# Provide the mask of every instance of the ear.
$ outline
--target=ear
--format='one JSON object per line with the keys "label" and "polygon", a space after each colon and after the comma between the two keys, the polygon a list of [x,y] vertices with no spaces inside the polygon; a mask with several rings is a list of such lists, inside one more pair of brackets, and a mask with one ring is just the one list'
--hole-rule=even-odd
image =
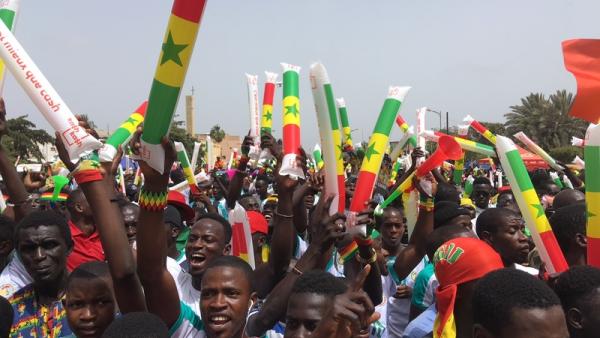
{"label": "ear", "polygon": [[583,317],[580,310],[576,308],[569,308],[567,312],[566,313],[566,317],[567,323],[569,326],[579,330],[583,328]]}
{"label": "ear", "polygon": [[181,231],[181,228],[177,227],[171,227],[171,237],[173,238],[177,238],[179,235]]}
{"label": "ear", "polygon": [[475,338],[492,338],[495,336],[492,334],[485,328],[480,324],[474,324],[473,327],[473,333],[472,337]]}
{"label": "ear", "polygon": [[78,213],[82,213],[84,209],[83,208],[81,203],[76,203],[75,205],[75,209]]}
{"label": "ear", "polygon": [[580,233],[576,233],[575,238],[575,242],[577,245],[578,246],[582,248],[586,248],[587,246],[587,239],[586,235]]}
{"label": "ear", "polygon": [[489,231],[482,231],[480,237],[480,239],[486,242],[491,245],[493,242],[491,234]]}
{"label": "ear", "polygon": [[226,244],[223,250],[223,255],[230,255],[231,248],[231,244],[229,243],[227,244]]}

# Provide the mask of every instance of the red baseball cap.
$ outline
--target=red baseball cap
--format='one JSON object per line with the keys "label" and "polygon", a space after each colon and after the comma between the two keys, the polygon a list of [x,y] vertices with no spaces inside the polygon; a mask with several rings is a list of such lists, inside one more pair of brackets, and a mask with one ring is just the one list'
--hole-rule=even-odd
{"label": "red baseball cap", "polygon": [[168,204],[173,206],[177,208],[186,222],[187,222],[189,227],[190,223],[194,220],[195,216],[195,212],[186,202],[185,196],[181,193],[173,190],[174,191],[169,191],[168,196]]}
{"label": "red baseball cap", "polygon": [[250,225],[252,235],[253,234],[257,232],[263,233],[263,234],[267,235],[268,233],[268,223],[266,219],[260,212],[254,211],[249,211],[248,210],[247,215]]}

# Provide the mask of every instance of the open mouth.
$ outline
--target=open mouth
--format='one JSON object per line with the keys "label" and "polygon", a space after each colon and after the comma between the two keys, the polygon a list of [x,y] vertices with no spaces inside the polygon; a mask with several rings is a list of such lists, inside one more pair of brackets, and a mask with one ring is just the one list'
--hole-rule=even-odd
{"label": "open mouth", "polygon": [[226,315],[211,315],[209,318],[208,323],[213,330],[217,330],[221,329],[231,321],[231,317],[230,317]]}
{"label": "open mouth", "polygon": [[201,265],[205,262],[206,258],[204,254],[198,253],[193,253],[190,258],[189,261],[190,266],[192,266],[192,267],[196,266],[196,267]]}

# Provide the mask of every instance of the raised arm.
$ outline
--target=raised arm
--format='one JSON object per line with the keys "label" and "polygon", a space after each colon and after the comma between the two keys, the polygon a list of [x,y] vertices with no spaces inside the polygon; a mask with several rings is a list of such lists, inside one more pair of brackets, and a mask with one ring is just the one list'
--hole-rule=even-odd
{"label": "raised arm", "polygon": [[[144,287],[146,301],[149,311],[155,314],[163,320],[168,327],[173,326],[180,315],[180,302],[175,282],[166,267],[167,245],[164,236],[158,234],[164,233],[163,215],[167,199],[167,190],[170,169],[176,157],[175,149],[169,140],[165,136],[162,141],[162,145],[165,151],[165,160],[164,173],[160,174],[140,159],[139,163],[145,180],[143,189],[140,193],[140,212],[137,233],[138,274]],[[138,131],[132,147],[135,154],[139,154],[140,147],[139,138],[140,132]],[[154,204],[148,202],[154,200]]]}
{"label": "raised arm", "polygon": [[[437,183],[430,173],[423,179],[414,178],[414,185],[419,190],[421,202],[419,208],[419,212],[416,224],[411,237],[410,237],[408,246],[401,251],[397,256],[396,260],[393,267],[400,280],[405,279],[418,264],[425,255],[427,238],[433,230],[433,197],[437,190]],[[431,185],[431,191],[426,192],[422,187],[422,181],[428,181]]]}
{"label": "raised arm", "polygon": [[[15,221],[18,222],[28,213],[30,206],[28,199],[29,196],[23,183],[17,172],[15,167],[8,157],[6,150],[0,144],[0,174],[5,182],[9,197],[11,202],[14,206]],[[4,101],[1,97],[0,100],[0,138],[8,132],[8,128],[6,120],[6,111]]]}
{"label": "raised arm", "polygon": [[233,209],[237,200],[239,199],[242,189],[243,189],[244,179],[246,176],[245,172],[248,164],[249,159],[248,155],[250,150],[250,148],[253,144],[253,139],[249,136],[245,136],[245,137],[241,146],[242,155],[238,163],[236,172],[229,185],[226,197],[227,206],[229,209]]}

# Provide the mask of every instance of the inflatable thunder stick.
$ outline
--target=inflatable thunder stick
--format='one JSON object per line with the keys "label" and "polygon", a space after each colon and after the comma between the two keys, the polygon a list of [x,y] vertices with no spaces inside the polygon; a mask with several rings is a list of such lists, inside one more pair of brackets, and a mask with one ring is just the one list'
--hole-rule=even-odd
{"label": "inflatable thunder stick", "polygon": [[231,222],[232,234],[231,242],[232,246],[231,250],[233,255],[243,259],[245,261],[254,269],[255,267],[255,262],[251,229],[247,213],[245,209],[238,203],[236,203],[235,208],[229,212],[229,221]]}
{"label": "inflatable thunder stick", "polygon": [[266,79],[264,90],[263,99],[263,106],[261,124],[261,134],[267,133],[271,133],[273,120],[272,121],[273,103],[276,83],[278,75],[279,74],[265,71]]}
{"label": "inflatable thunder stick", "polygon": [[246,73],[247,84],[248,90],[248,98],[250,114],[250,136],[254,138],[255,144],[256,144],[260,134],[261,119],[259,110],[258,87],[258,75],[251,75]]}
{"label": "inflatable thunder stick", "polygon": [[[371,137],[369,141],[357,180],[354,194],[350,208],[350,212],[357,213],[361,211],[365,208],[365,203],[371,199],[374,187],[380,168],[388,142],[390,132],[402,103],[411,87],[389,87],[388,94],[378,118]],[[366,234],[366,227],[362,226],[360,230],[363,234]]]}
{"label": "inflatable thunder stick", "polygon": [[414,133],[414,129],[411,125],[403,135],[399,142],[395,145],[390,155],[391,160],[394,161],[399,158],[400,154],[401,154],[402,150],[407,144],[416,145],[416,139]]}
{"label": "inflatable thunder stick", "polygon": [[304,179],[304,174],[301,167],[298,166],[296,160],[301,144],[300,113],[299,90],[299,75],[300,67],[285,63],[281,63],[283,70],[283,152],[284,156],[280,170],[281,175]]}
{"label": "inflatable thunder stick", "polygon": [[213,142],[210,136],[206,136],[206,154],[207,162],[206,160],[207,166],[207,171],[211,171],[213,168],[215,161],[216,161],[213,156]]}
{"label": "inflatable thunder stick", "polygon": [[99,154],[100,161],[104,162],[108,162],[112,161],[117,152],[118,147],[128,141],[135,132],[137,128],[144,120],[147,107],[147,101],[145,101],[131,114],[127,120],[123,122],[119,128],[107,139],[103,147],[100,149]]}
{"label": "inflatable thunder stick", "polygon": [[503,170],[509,182],[522,215],[527,227],[538,250],[542,261],[546,263],[547,270],[551,273],[559,273],[569,269],[563,254],[553,233],[543,208],[533,186],[526,168],[517,148],[513,141],[503,136],[496,136],[496,146]]}
{"label": "inflatable thunder stick", "polygon": [[[408,142],[413,148],[416,147],[417,143],[416,137],[414,136],[414,132],[410,132],[411,130],[408,124],[400,114],[396,118],[396,123],[404,134],[410,133],[410,139],[409,137]],[[404,146],[403,144],[402,147]]]}
{"label": "inflatable thunder stick", "polygon": [[313,158],[315,162],[316,168],[317,170],[321,170],[324,166],[324,162],[322,156],[322,152],[320,147],[319,144],[316,144],[313,150]]}
{"label": "inflatable thunder stick", "polygon": [[101,143],[79,126],[79,122],[69,108],[35,64],[5,24],[0,24],[0,56],[14,77],[52,127],[59,133],[71,159],[76,162],[79,157],[102,146]]}
{"label": "inflatable thunder stick", "polygon": [[[426,142],[425,138],[421,135],[424,130],[425,132],[425,118],[427,110],[427,107],[423,107],[417,110],[417,146],[421,148],[424,152],[425,150]],[[423,158],[419,158],[419,160],[423,160]],[[418,166],[419,162],[417,162]]]}
{"label": "inflatable thunder stick", "polygon": [[469,115],[468,115],[462,120],[467,123],[483,136],[490,142],[493,144],[497,143],[496,142],[496,135],[495,135],[486,127],[481,124],[481,123],[474,119]]}
{"label": "inflatable thunder stick", "polygon": [[141,139],[142,147],[141,158],[157,171],[163,174],[164,168],[164,151],[161,144],[161,139],[168,133],[192,54],[200,23],[205,6],[207,0],[175,0],[172,9],[167,29],[165,34],[159,59],[149,96],[146,121]]}
{"label": "inflatable thunder stick", "polygon": [[453,180],[455,184],[455,185],[460,186],[462,185],[462,178],[464,170],[464,163],[465,159],[464,152],[462,157],[456,160],[453,173]]}
{"label": "inflatable thunder stick", "polygon": [[600,127],[595,125],[587,129],[584,148],[585,168],[585,189],[587,213],[587,224],[586,228],[587,244],[587,264],[600,268],[600,178],[597,176],[600,171]]}
{"label": "inflatable thunder stick", "polygon": [[[20,0],[5,0],[0,3],[0,19],[12,33],[15,29],[16,20],[20,4]],[[4,63],[0,61],[0,97],[2,97],[4,84],[5,80],[5,67]]]}
{"label": "inflatable thunder stick", "polygon": [[[458,137],[453,137],[459,144],[464,151],[468,151],[484,155],[490,157],[495,157],[496,155],[494,148],[490,146],[480,143],[475,142],[470,140]],[[421,134],[428,140],[433,142],[437,142],[440,136],[449,136],[445,134],[440,132],[436,132],[429,130],[427,130]]]}
{"label": "inflatable thunder stick", "polygon": [[536,154],[542,158],[547,164],[555,170],[560,171],[565,169],[557,163],[555,159],[553,158],[545,151],[525,134],[523,132],[519,132],[515,134],[514,133],[514,137],[521,141],[530,151]]}
{"label": "inflatable thunder stick", "polygon": [[312,90],[318,121],[321,144],[325,150],[325,188],[326,194],[334,194],[336,195],[331,205],[330,212],[331,215],[337,212],[343,213],[345,209],[345,184],[344,167],[342,153],[342,142],[340,129],[337,116],[336,106],[331,84],[325,67],[319,63],[313,63],[310,68],[310,77]]}
{"label": "inflatable thunder stick", "polygon": [[351,129],[348,116],[346,104],[344,98],[337,98],[336,101],[342,126],[343,135],[342,140],[343,148],[348,150],[353,151],[354,149],[351,133]]}
{"label": "inflatable thunder stick", "polygon": [[184,175],[192,193],[198,193],[199,191],[195,177],[189,161],[189,159],[184,146],[182,142],[174,142],[175,149],[177,153],[177,159],[180,163],[183,170]]}
{"label": "inflatable thunder stick", "polygon": [[196,167],[199,153],[200,147],[201,147],[201,143],[197,142],[194,142],[194,146],[192,155],[192,159],[191,166],[192,172],[195,172]]}

